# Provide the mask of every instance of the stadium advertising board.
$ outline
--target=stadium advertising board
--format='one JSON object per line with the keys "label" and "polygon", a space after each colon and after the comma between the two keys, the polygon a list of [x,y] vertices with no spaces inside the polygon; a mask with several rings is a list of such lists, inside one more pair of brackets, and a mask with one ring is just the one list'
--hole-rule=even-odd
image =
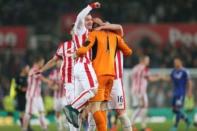
{"label": "stadium advertising board", "polygon": [[125,36],[128,42],[134,44],[138,43],[138,42],[144,38],[149,38],[151,41],[152,42],[156,44],[160,44],[164,45],[167,44],[171,44],[175,46],[180,46],[183,44],[184,44],[189,47],[189,46],[196,45],[197,47],[197,24],[158,24],[154,25],[140,24],[132,25],[134,24],[129,24],[123,26],[125,32]]}
{"label": "stadium advertising board", "polygon": [[15,49],[25,49],[26,45],[27,32],[27,28],[25,27],[0,27],[0,48],[13,47]]}

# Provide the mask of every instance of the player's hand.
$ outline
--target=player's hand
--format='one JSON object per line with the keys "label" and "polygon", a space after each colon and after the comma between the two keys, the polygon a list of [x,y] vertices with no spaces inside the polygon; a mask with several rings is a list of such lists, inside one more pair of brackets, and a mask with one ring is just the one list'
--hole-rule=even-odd
{"label": "player's hand", "polygon": [[167,81],[168,81],[169,77],[168,79],[168,76],[164,75],[160,75],[160,80]]}
{"label": "player's hand", "polygon": [[42,73],[41,70],[37,70],[32,73],[28,75],[32,76],[36,76],[41,74]]}
{"label": "player's hand", "polygon": [[73,56],[75,53],[76,52],[71,50],[73,50],[71,47],[69,50],[68,48],[65,54],[67,57],[73,57]]}
{"label": "player's hand", "polygon": [[98,2],[94,2],[94,3],[89,4],[93,9],[98,8],[102,7],[100,6],[102,5]]}
{"label": "player's hand", "polygon": [[66,55],[68,57],[72,57],[74,59],[78,58],[77,57],[76,52],[67,52]]}

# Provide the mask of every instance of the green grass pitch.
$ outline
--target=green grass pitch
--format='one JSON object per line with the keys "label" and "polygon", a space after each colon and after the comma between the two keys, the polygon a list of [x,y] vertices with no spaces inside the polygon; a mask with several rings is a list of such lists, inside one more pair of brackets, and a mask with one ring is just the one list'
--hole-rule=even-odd
{"label": "green grass pitch", "polygon": [[[172,126],[172,122],[168,121],[169,122],[161,123],[154,123],[148,124],[148,128],[149,126],[152,130],[153,131],[170,131],[170,129]],[[11,126],[0,126],[0,131],[20,131],[20,127],[18,125],[15,125]],[[55,124],[50,124],[48,130],[49,131],[57,131]],[[179,131],[186,131],[185,128],[185,125],[182,123],[180,123],[178,130]],[[34,131],[41,131],[41,128],[38,126],[33,126]],[[192,126],[191,126],[189,130],[186,130],[189,131],[197,131],[197,128],[196,128]],[[140,126],[138,123],[137,126],[138,130],[140,127]],[[118,131],[122,131],[121,128],[121,126],[120,126]]]}

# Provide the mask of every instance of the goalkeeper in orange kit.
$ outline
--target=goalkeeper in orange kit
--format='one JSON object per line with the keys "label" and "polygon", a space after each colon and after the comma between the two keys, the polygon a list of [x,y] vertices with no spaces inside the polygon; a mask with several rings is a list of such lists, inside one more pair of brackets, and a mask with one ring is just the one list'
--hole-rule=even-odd
{"label": "goalkeeper in orange kit", "polygon": [[101,103],[110,100],[110,95],[113,83],[115,72],[114,62],[115,60],[115,56],[117,49],[120,49],[123,53],[125,55],[131,55],[132,51],[120,36],[112,32],[108,31],[92,31],[89,35],[88,40],[86,43],[86,45],[80,48],[76,51],[77,56],[83,56],[88,50],[92,49],[93,53],[92,58],[92,64],[97,76],[99,85],[98,90],[96,94],[90,101],[89,107],[90,111],[93,115],[97,128],[99,131],[103,131],[107,130],[106,113],[100,110]]}

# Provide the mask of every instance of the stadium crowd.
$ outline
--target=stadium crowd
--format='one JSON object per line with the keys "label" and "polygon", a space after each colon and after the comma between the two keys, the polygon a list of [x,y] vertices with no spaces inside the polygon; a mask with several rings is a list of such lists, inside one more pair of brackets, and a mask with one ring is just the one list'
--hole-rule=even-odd
{"label": "stadium crowd", "polygon": [[[130,22],[135,23],[153,23],[176,22],[195,22],[197,19],[196,10],[195,6],[197,3],[195,0],[173,0],[175,1],[167,0],[159,0],[161,1],[153,0],[140,0],[142,1],[134,0],[123,0],[125,1],[117,0],[109,0],[107,1],[101,0],[101,3],[105,1],[105,6],[104,4],[101,11],[101,15],[113,22],[126,23]],[[68,1],[60,0],[57,2],[54,0],[45,0],[39,1],[41,0],[27,1],[19,0],[15,2],[11,0],[7,0],[5,1],[1,1],[0,6],[0,10],[2,15],[0,17],[0,25],[33,25],[38,28],[47,28],[39,25],[43,25],[50,26],[51,23],[57,22],[58,15],[59,16],[66,12],[71,12],[81,8],[85,5],[92,0],[83,0],[86,2],[79,2],[76,0]],[[41,19],[43,21],[37,21]],[[108,9],[110,5],[110,10]],[[36,7],[36,10],[33,9]]]}

